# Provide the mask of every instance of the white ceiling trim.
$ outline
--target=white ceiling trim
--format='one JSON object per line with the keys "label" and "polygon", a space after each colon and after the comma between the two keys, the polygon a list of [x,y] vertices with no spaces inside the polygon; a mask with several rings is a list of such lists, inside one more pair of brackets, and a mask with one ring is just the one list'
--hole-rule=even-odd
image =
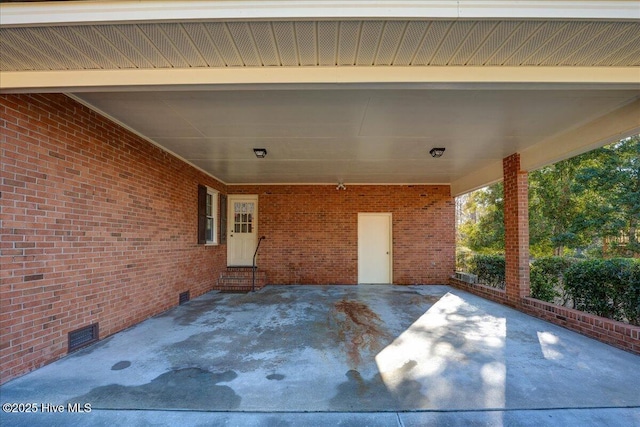
{"label": "white ceiling trim", "polygon": [[460,1],[459,13],[458,17],[466,19],[471,18],[477,19],[484,18],[511,18],[515,17],[522,18],[565,19],[569,18],[586,19],[604,19],[608,16],[612,19],[640,19],[640,2],[635,1],[510,1]]}
{"label": "white ceiling trim", "polygon": [[292,19],[433,19],[438,18],[459,19],[485,19],[489,18],[634,20],[640,19],[640,1],[514,1],[496,0],[492,1],[466,0],[457,1],[398,0],[381,0],[373,2],[366,0],[317,0],[295,1],[288,0],[256,1],[236,0],[232,1],[118,1],[9,3],[0,4],[0,26],[63,25],[94,23],[110,23],[168,21]]}
{"label": "white ceiling trim", "polygon": [[457,66],[396,67],[304,67],[203,69],[97,70],[0,72],[0,90],[5,93],[34,91],[39,92],[64,91],[76,92],[102,90],[124,90],[128,88],[161,90],[198,89],[229,85],[318,84],[373,84],[383,88],[385,84],[434,84],[451,88],[466,88],[470,85],[497,84],[518,84],[522,89],[547,84],[570,88],[583,84],[594,90],[600,85],[609,89],[635,89],[640,88],[640,69],[633,67],[484,67]]}

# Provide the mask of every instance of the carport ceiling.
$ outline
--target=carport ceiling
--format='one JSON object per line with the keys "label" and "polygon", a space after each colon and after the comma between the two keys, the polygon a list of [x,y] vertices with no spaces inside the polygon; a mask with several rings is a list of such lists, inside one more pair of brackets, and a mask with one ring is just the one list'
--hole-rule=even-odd
{"label": "carport ceiling", "polygon": [[[116,2],[56,2],[0,5],[1,38],[0,87],[3,92],[65,92],[226,183],[374,183],[379,184],[446,183],[458,194],[501,178],[501,159],[515,152],[522,152],[524,168],[538,167],[640,131],[640,2],[631,1],[514,2],[444,1],[375,2],[275,1],[258,3],[240,0],[217,2],[120,1]],[[446,147],[444,157],[433,160],[428,152],[433,147]],[[267,148],[268,157],[256,160],[252,148]]]}
{"label": "carport ceiling", "polygon": [[[636,91],[478,90],[383,89],[304,90],[294,90],[80,93],[78,97],[188,161],[228,183],[452,183],[475,169],[482,168],[511,154],[533,146],[568,128],[575,127],[619,107],[638,96]],[[434,159],[428,153],[433,146],[447,148],[442,158]],[[266,159],[257,159],[252,151],[255,147],[266,148],[268,152]]]}

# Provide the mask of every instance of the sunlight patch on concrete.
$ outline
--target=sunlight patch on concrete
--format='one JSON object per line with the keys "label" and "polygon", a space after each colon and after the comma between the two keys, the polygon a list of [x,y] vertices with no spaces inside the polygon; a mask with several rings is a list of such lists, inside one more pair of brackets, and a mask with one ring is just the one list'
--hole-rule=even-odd
{"label": "sunlight patch on concrete", "polygon": [[564,356],[561,351],[559,351],[557,347],[560,342],[559,338],[555,335],[551,333],[547,332],[537,332],[538,339],[540,344],[540,347],[545,359],[554,360],[558,360],[564,358]]}
{"label": "sunlight patch on concrete", "polygon": [[426,397],[426,407],[464,408],[468,407],[497,408],[505,406],[506,370],[504,353],[507,327],[505,318],[493,316],[449,292],[376,356],[376,363],[385,384],[392,393],[398,393],[407,382],[416,381],[420,383],[420,392]]}

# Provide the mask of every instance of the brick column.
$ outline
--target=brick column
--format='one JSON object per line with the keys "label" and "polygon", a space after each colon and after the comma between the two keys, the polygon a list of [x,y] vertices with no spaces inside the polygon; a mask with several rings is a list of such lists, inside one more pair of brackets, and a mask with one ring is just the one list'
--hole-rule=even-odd
{"label": "brick column", "polygon": [[506,292],[508,301],[514,305],[519,305],[522,297],[529,296],[530,290],[529,265],[529,232],[528,209],[528,172],[520,170],[520,155],[517,153],[503,159],[504,193],[505,252],[506,258]]}

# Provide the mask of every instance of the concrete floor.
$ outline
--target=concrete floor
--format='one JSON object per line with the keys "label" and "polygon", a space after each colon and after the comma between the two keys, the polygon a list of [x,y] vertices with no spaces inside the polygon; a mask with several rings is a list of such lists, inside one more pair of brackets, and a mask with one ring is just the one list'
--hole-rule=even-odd
{"label": "concrete floor", "polygon": [[[227,294],[212,292],[0,387],[1,403],[37,403],[38,414],[0,413],[1,425],[240,425],[244,426],[327,425],[417,426],[422,425],[582,425],[640,426],[640,358],[500,305],[447,286],[270,286],[252,294]],[[68,413],[68,403],[91,404],[91,413]],[[54,405],[63,405],[63,414],[50,412]]]}

